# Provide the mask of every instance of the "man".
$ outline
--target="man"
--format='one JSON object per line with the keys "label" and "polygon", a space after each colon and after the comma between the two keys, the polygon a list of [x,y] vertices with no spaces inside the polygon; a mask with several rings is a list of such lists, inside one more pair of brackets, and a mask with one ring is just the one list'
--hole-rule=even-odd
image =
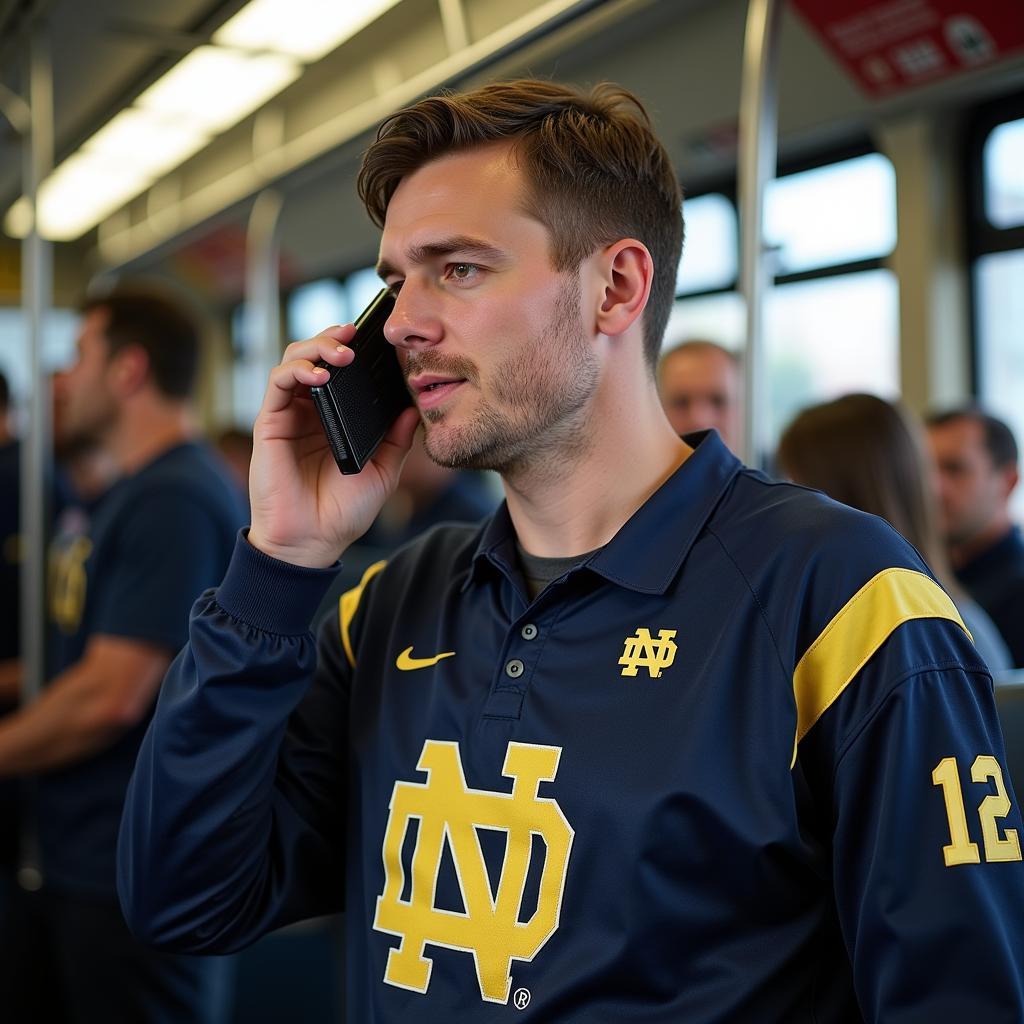
{"label": "man", "polygon": [[987,612],[1008,644],[1015,667],[1024,667],[1024,545],[1019,528],[1010,520],[1009,498],[1019,479],[1017,444],[1009,427],[999,419],[974,408],[961,408],[932,416],[928,420],[928,433],[936,463],[942,525],[956,576],[967,591]]}
{"label": "man", "polygon": [[189,643],[169,672],[129,790],[119,846],[119,889],[132,928],[168,948],[215,951],[238,947],[271,927],[346,905],[349,1020],[676,1022],[939,1021],[956,1011],[1014,1019],[1022,1014],[1020,813],[1006,786],[990,680],[947,599],[906,544],[879,521],[741,467],[713,432],[681,442],[658,405],[654,371],[680,256],[679,183],[638,102],[609,84],[587,95],[551,83],[523,81],[424,100],[387,121],[361,167],[360,191],[382,232],[379,271],[398,299],[385,331],[398,352],[434,458],[445,464],[499,469],[507,501],[485,525],[440,527],[366,573],[315,646],[304,627],[337,557],[370,523],[397,478],[417,417],[405,412],[362,475],[338,475],[305,391],[324,377],[314,362],[350,363],[351,326],[291,346],[272,375],[255,431],[251,533],[240,542],[224,582],[195,605]]}
{"label": "man", "polygon": [[[35,900],[35,921],[45,937],[49,984],[45,992],[19,993],[10,1019],[38,1019],[35,998],[58,996],[63,1006],[45,1011],[70,1021],[209,1021],[221,1019],[216,1003],[225,981],[223,962],[158,954],[132,939],[119,912],[115,890],[115,843],[124,792],[164,672],[186,636],[188,608],[199,592],[222,575],[243,516],[235,493],[207,449],[197,443],[190,402],[199,356],[199,337],[191,319],[161,295],[122,291],[89,302],[84,309],[76,364],[55,386],[59,443],[71,449],[102,449],[116,464],[120,477],[75,532],[62,527],[51,562],[49,680],[38,700],[0,721],[0,777],[36,775],[34,806],[45,887]],[[6,921],[0,924],[0,962],[5,993],[17,989],[16,966],[27,937]]]}
{"label": "man", "polygon": [[740,367],[735,354],[710,341],[689,340],[668,351],[661,359],[658,374],[658,386],[662,404],[669,421],[679,436],[710,428],[716,429],[727,446],[735,452],[742,446],[741,396],[742,386]]}

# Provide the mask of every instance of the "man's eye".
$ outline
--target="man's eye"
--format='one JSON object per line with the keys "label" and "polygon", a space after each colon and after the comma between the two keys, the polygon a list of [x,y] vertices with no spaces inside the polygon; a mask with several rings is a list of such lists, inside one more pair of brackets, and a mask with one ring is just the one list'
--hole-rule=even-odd
{"label": "man's eye", "polygon": [[447,275],[449,278],[459,281],[465,281],[472,280],[481,269],[476,265],[471,263],[453,263],[448,266]]}

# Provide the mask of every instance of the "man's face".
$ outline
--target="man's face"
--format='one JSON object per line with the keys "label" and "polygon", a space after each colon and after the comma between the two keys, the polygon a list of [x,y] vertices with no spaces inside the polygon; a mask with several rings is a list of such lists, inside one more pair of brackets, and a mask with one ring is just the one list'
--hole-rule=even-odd
{"label": "man's face", "polygon": [[403,180],[389,204],[381,245],[381,275],[399,294],[385,332],[395,346],[425,425],[425,445],[430,456],[442,465],[508,471],[548,452],[586,444],[588,403],[597,386],[598,368],[585,331],[578,275],[552,269],[548,229],[523,211],[524,180],[505,146],[491,145],[444,157],[426,165]]}
{"label": "man's face", "polygon": [[110,383],[110,354],[105,332],[107,313],[100,308],[84,314],[77,342],[77,360],[69,369],[55,376],[53,383],[54,423],[54,443],[58,452],[91,447],[101,442],[118,419],[118,405]]}
{"label": "man's face", "polygon": [[968,418],[959,418],[929,429],[929,437],[936,464],[942,528],[947,541],[952,544],[964,544],[986,531],[996,520],[1005,515],[1008,497],[1012,486],[1008,471],[996,469],[984,442],[984,430],[982,424]]}
{"label": "man's face", "polygon": [[728,446],[736,451],[741,442],[739,419],[739,377],[736,365],[727,355],[712,348],[700,348],[671,354],[665,360],[659,374],[659,391],[666,414],[676,433],[680,435],[709,428],[716,428]]}

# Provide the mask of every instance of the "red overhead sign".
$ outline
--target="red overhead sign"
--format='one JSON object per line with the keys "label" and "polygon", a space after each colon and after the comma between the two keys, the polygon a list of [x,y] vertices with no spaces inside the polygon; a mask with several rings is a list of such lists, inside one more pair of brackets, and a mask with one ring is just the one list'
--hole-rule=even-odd
{"label": "red overhead sign", "polygon": [[986,65],[1024,47],[1024,4],[1019,0],[792,0],[793,4],[823,40],[827,47],[865,91],[874,96],[885,95]]}

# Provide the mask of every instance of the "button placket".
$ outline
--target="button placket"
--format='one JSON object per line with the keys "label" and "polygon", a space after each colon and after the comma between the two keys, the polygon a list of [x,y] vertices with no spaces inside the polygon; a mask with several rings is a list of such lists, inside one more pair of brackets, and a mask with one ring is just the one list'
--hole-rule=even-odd
{"label": "button placket", "polygon": [[546,622],[544,630],[536,621],[523,622],[517,624],[510,623],[493,681],[492,688],[484,714],[485,718],[519,719],[526,693],[529,688],[541,654],[542,641],[551,624]]}

